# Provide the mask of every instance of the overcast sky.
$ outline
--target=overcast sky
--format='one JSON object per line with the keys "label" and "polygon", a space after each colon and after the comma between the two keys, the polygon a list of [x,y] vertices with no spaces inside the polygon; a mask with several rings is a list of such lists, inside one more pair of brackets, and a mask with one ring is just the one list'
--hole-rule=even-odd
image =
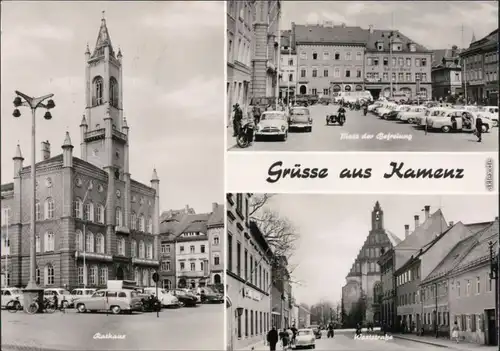
{"label": "overcast sky", "polygon": [[76,157],[80,157],[80,143],[79,126],[84,110],[84,54],[87,42],[92,50],[95,45],[103,11],[115,51],[121,48],[123,54],[124,110],[130,129],[130,168],[133,179],[149,184],[153,167],[156,166],[160,180],[160,195],[161,209],[181,208],[188,204],[198,212],[210,211],[212,202],[223,202],[224,123],[223,114],[224,68],[224,27],[225,15],[223,2],[32,2],[2,2],[1,81],[2,165],[2,183],[11,182],[13,172],[12,160],[18,140],[28,166],[31,161],[31,117],[26,109],[22,110],[23,115],[18,119],[12,118],[14,90],[38,96],[53,92],[56,104],[51,121],[44,121],[42,109],[37,115],[37,161],[41,160],[39,142],[47,139],[52,143],[52,156],[60,153],[65,131],[69,129]]}
{"label": "overcast sky", "polygon": [[315,23],[326,21],[332,21],[336,24],[346,23],[346,25],[359,26],[367,29],[370,24],[376,29],[391,29],[392,25],[409,38],[430,49],[445,49],[455,45],[462,47],[462,36],[461,27],[463,24],[463,43],[467,48],[474,32],[477,40],[498,28],[498,3],[493,1],[441,1],[437,2],[415,1],[388,2],[380,1],[362,2],[352,1],[346,2],[330,1],[319,2],[313,1],[292,1],[283,3],[282,29],[291,29],[291,22],[298,24]]}
{"label": "overcast sky", "polygon": [[384,227],[402,239],[404,238],[404,225],[409,224],[412,231],[414,227],[414,215],[423,215],[422,209],[427,205],[431,205],[431,214],[441,207],[446,221],[462,222],[466,224],[475,222],[492,221],[498,214],[498,196],[407,196],[393,195],[389,196],[377,195],[309,195],[288,194],[284,195],[275,195],[269,202],[269,207],[279,211],[281,215],[290,218],[299,229],[301,237],[297,245],[298,249],[291,261],[291,267],[298,266],[292,274],[295,281],[301,282],[301,286],[293,286],[293,292],[299,303],[317,304],[321,298],[334,302],[340,301],[342,288],[345,283],[345,277],[348,273],[371,228],[371,214],[376,201],[379,201],[384,213]]}

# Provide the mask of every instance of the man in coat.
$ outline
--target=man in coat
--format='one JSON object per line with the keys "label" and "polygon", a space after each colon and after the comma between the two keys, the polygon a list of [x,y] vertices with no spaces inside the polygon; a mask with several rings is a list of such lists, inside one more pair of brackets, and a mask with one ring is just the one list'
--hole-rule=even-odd
{"label": "man in coat", "polygon": [[482,129],[483,123],[481,118],[477,116],[475,125],[476,129],[476,135],[478,138],[477,142],[481,142],[482,140]]}
{"label": "man in coat", "polygon": [[271,330],[267,333],[267,342],[269,343],[270,351],[275,351],[276,349],[276,344],[278,343],[279,339],[278,333],[275,326],[273,326]]}

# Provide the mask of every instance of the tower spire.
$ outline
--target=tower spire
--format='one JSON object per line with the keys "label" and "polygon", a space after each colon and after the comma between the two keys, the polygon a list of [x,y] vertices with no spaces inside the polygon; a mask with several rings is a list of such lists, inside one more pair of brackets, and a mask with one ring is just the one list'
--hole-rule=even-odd
{"label": "tower spire", "polygon": [[472,36],[471,43],[475,42],[476,40],[476,38],[474,33],[473,31]]}
{"label": "tower spire", "polygon": [[109,47],[110,56],[115,57],[115,54],[112,45],[108,29],[107,28],[105,16],[105,11],[102,11],[102,17],[98,35],[96,43],[92,57],[103,56],[105,47]]}

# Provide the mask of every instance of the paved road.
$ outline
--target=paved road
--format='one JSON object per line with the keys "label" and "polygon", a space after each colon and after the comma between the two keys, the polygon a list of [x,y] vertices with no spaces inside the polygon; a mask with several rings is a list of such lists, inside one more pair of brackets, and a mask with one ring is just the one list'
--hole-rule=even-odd
{"label": "paved road", "polygon": [[[370,113],[364,117],[362,111],[347,111],[347,123],[341,127],[337,125],[326,126],[325,117],[328,113],[336,111],[338,107],[334,105],[314,105],[309,108],[313,119],[313,133],[300,132],[296,133],[290,132],[287,142],[277,141],[260,141],[245,149],[241,149],[235,146],[234,138],[228,133],[228,146],[229,150],[246,151],[397,151],[446,152],[457,151],[461,152],[474,151],[498,151],[498,128],[493,128],[489,133],[483,134],[483,143],[477,143],[474,135],[467,133],[452,133],[446,134],[439,132],[429,132],[426,136],[425,131],[416,128],[412,125],[394,121],[385,121]],[[376,140],[379,133],[410,137],[412,139],[386,140]],[[369,140],[361,138],[366,133],[374,135],[373,139]],[[359,139],[345,139],[346,135],[350,137],[359,135]]]}
{"label": "paved road", "polygon": [[[2,322],[2,351],[32,351],[44,349],[56,350],[224,350],[224,305],[218,305],[202,305],[195,308],[184,308],[173,310],[162,310],[158,319],[155,313],[135,313],[131,315],[111,315],[92,313],[86,313],[82,314],[71,311],[64,314],[59,312],[53,314],[37,315],[30,315],[20,312],[14,314],[6,311],[1,312]],[[95,338],[97,333],[104,335],[108,333],[115,335],[125,335],[125,339],[119,340]]]}
{"label": "paved road", "polygon": [[334,338],[324,338],[316,340],[316,350],[326,350],[333,351],[340,350],[344,351],[349,350],[389,351],[421,350],[425,351],[443,351],[442,347],[435,346],[399,339],[386,340],[368,339],[354,339],[353,335],[349,334],[341,334],[337,333]]}

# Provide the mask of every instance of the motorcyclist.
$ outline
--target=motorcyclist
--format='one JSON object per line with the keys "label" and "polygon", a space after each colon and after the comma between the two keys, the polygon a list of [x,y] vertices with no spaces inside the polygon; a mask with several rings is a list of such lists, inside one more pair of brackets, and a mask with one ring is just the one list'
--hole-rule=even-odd
{"label": "motorcyclist", "polygon": [[364,116],[366,116],[368,111],[368,104],[366,101],[363,105],[363,112]]}
{"label": "motorcyclist", "polygon": [[359,336],[361,335],[361,325],[359,322],[356,327],[356,335]]}
{"label": "motorcyclist", "polygon": [[332,338],[334,335],[334,325],[331,321],[328,326],[328,332]]}
{"label": "motorcyclist", "polygon": [[234,132],[233,137],[234,137],[238,136],[241,128],[241,122],[243,118],[243,113],[238,103],[236,103],[233,107],[234,114],[233,121],[233,130]]}
{"label": "motorcyclist", "polygon": [[346,113],[346,109],[341,105],[337,111],[337,114],[339,118],[342,114],[344,117],[345,118]]}

